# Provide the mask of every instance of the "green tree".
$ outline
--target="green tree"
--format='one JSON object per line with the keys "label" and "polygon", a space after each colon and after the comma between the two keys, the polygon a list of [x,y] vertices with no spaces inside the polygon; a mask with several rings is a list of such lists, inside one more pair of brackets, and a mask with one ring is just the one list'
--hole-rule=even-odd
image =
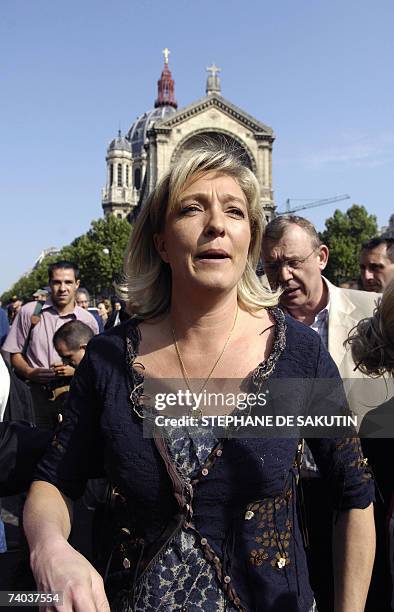
{"label": "green tree", "polygon": [[62,256],[75,262],[79,266],[81,274],[81,284],[89,290],[95,296],[100,295],[107,296],[114,292],[113,282],[117,280],[122,270],[123,260],[131,229],[130,225],[127,220],[117,218],[111,215],[92,222],[90,231],[74,240],[72,244],[62,249]]}
{"label": "green tree", "polygon": [[330,250],[328,264],[324,273],[335,285],[345,281],[357,279],[359,275],[359,256],[362,243],[376,235],[378,231],[376,219],[376,215],[369,215],[364,206],[353,204],[344,214],[339,210],[335,211],[332,217],[328,218],[325,223],[326,229],[319,234],[322,242],[328,246]]}
{"label": "green tree", "polygon": [[48,282],[47,268],[49,264],[57,260],[66,259],[77,264],[81,272],[81,284],[89,290],[93,296],[108,296],[114,292],[113,282],[118,279],[122,269],[123,259],[131,229],[129,221],[110,216],[92,221],[89,231],[76,239],[69,245],[63,247],[59,255],[52,255],[45,258],[38,266],[22,277],[7,291],[1,297],[3,303],[7,304],[13,295],[17,295],[25,301],[32,300],[32,294],[37,288],[46,286]]}

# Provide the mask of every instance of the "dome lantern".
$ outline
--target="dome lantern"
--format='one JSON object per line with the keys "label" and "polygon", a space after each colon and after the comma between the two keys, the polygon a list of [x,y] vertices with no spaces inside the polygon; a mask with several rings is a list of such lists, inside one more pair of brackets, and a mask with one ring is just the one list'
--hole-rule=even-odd
{"label": "dome lantern", "polygon": [[127,138],[123,137],[122,136],[120,128],[118,131],[118,136],[111,141],[108,147],[108,152],[113,151],[126,151],[130,153],[131,153],[131,145]]}
{"label": "dome lantern", "polygon": [[168,60],[170,52],[166,47],[163,51],[164,59],[164,67],[162,72],[161,77],[158,82],[158,93],[157,98],[155,102],[155,108],[166,106],[170,106],[176,109],[177,107],[177,103],[174,96],[174,86],[175,84],[168,66]]}

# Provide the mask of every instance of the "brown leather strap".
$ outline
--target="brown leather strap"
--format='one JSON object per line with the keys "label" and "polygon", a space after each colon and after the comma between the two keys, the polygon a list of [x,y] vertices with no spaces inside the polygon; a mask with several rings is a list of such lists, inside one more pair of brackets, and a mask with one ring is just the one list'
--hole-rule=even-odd
{"label": "brown leather strap", "polygon": [[52,397],[48,399],[50,399],[50,401],[55,401],[58,397],[64,393],[69,392],[70,388],[69,384],[65,386],[63,386],[52,389]]}

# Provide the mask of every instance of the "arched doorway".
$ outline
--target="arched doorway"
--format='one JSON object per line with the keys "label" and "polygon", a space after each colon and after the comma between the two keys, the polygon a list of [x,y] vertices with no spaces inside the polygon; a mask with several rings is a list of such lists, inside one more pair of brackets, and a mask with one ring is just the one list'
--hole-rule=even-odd
{"label": "arched doorway", "polygon": [[241,143],[229,134],[221,132],[209,131],[203,131],[193,135],[185,140],[177,149],[174,154],[172,161],[173,162],[179,161],[180,159],[188,157],[190,153],[193,149],[197,148],[203,144],[205,138],[209,138],[220,142],[224,142],[228,146],[235,151],[245,165],[253,171],[255,171],[255,164],[251,155]]}

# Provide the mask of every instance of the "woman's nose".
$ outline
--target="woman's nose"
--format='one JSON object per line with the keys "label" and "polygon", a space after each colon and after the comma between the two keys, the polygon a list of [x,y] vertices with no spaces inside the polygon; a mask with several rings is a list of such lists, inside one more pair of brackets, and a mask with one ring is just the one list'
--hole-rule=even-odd
{"label": "woman's nose", "polygon": [[225,215],[221,207],[217,207],[215,206],[209,211],[209,215],[207,221],[205,231],[208,235],[212,235],[219,236],[225,234]]}

